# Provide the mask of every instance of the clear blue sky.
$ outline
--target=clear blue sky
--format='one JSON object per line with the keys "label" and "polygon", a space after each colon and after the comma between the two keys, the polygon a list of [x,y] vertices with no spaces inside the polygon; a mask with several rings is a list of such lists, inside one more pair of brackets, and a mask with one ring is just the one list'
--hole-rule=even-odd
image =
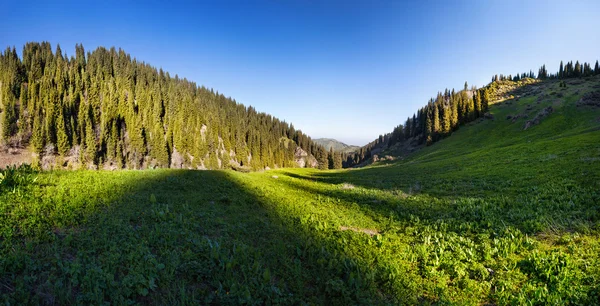
{"label": "clear blue sky", "polygon": [[135,4],[109,1],[86,2],[52,1],[2,1],[0,16],[0,47],[15,46],[20,50],[27,41],[49,41],[55,46],[60,43],[62,50],[72,56],[75,43],[82,43],[87,51],[102,45],[120,47],[138,59],[216,90],[241,102],[290,122],[314,138],[323,137],[335,138],[350,144],[362,145],[393,129],[439,91],[448,88],[462,88],[465,81],[479,86],[487,84],[494,73],[512,74],[538,68],[545,63],[550,71],[556,71],[560,60],[594,61],[600,58],[600,1],[494,1],[411,1],[287,0],[245,1],[213,1],[170,4],[165,1],[146,1]]}

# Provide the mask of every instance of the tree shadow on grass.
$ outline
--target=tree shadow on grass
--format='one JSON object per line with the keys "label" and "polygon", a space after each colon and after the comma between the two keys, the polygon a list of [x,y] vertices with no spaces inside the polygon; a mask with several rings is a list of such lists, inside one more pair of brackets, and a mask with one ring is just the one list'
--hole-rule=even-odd
{"label": "tree shadow on grass", "polygon": [[[563,232],[582,230],[585,232],[594,231],[600,221],[600,213],[599,195],[570,182],[559,182],[546,188],[534,188],[527,194],[515,196],[506,196],[501,193],[493,195],[486,194],[470,195],[468,191],[473,186],[466,186],[450,192],[435,192],[421,191],[422,187],[416,188],[408,184],[399,184],[394,188],[378,188],[373,186],[380,186],[374,179],[381,176],[377,169],[363,169],[340,173],[318,173],[308,176],[286,171],[282,174],[293,179],[279,180],[289,187],[312,194],[330,197],[349,203],[357,203],[368,215],[377,220],[389,218],[402,222],[406,225],[413,223],[415,219],[433,224],[446,223],[455,231],[462,231],[467,226],[475,229],[496,232],[501,232],[508,227],[516,228],[527,234],[552,233],[559,234]],[[371,172],[363,176],[363,172]]]}
{"label": "tree shadow on grass", "polygon": [[217,171],[160,170],[156,171],[91,172],[76,172],[49,174],[48,180],[56,180],[56,185],[33,186],[30,195],[15,201],[37,207],[38,217],[21,216],[20,223],[11,224],[15,233],[7,236],[0,251],[0,301],[21,304],[165,304],[326,304],[382,304],[423,301],[415,285],[416,276],[411,274],[410,267],[403,267],[405,281],[391,286],[372,270],[373,265],[346,251],[343,241],[361,241],[373,239],[368,236],[320,229],[321,224],[295,216],[284,216],[273,207],[279,204],[244,185],[231,172]]}

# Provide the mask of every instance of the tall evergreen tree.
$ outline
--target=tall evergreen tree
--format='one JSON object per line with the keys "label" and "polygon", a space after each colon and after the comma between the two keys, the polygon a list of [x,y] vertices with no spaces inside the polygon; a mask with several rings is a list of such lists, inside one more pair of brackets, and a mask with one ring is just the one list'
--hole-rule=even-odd
{"label": "tall evergreen tree", "polygon": [[560,64],[558,73],[558,77],[562,79],[564,76],[564,72],[563,61],[561,61]]}
{"label": "tall evergreen tree", "polygon": [[330,149],[328,155],[328,167],[329,169],[333,169],[335,168],[334,163],[334,152],[333,147],[330,147]]}
{"label": "tall evergreen tree", "polygon": [[58,153],[62,156],[66,156],[68,151],[69,151],[70,145],[67,133],[67,128],[65,123],[64,116],[62,109],[60,106],[57,115],[56,127],[57,135],[57,145]]}

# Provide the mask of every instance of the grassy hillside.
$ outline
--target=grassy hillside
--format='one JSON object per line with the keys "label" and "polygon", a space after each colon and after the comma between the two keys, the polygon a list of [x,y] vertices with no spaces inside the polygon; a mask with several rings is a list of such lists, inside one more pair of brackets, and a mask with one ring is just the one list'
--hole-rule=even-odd
{"label": "grassy hillside", "polygon": [[346,144],[337,140],[328,138],[320,138],[318,139],[314,139],[313,142],[326,148],[328,152],[332,147],[335,152],[347,153],[354,152],[360,148],[361,147]]}
{"label": "grassy hillside", "polygon": [[[257,173],[179,170],[49,172],[11,175],[20,179],[0,182],[0,302],[12,304],[99,304],[103,303],[176,304],[384,304],[599,304],[600,291],[600,107],[577,105],[582,95],[600,90],[599,78],[575,80],[564,89],[556,82],[546,82],[527,88],[490,108],[493,119],[481,119],[407,158],[360,169],[332,171],[287,169]],[[524,130],[526,123],[550,105],[553,111],[536,125]],[[527,114],[514,121],[506,117]]]}

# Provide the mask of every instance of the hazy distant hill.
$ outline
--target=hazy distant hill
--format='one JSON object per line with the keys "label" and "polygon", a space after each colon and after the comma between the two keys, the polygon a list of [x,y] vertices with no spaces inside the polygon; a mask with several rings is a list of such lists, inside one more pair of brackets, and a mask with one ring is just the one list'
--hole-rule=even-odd
{"label": "hazy distant hill", "polygon": [[329,151],[332,146],[333,150],[337,152],[341,152],[346,153],[353,152],[360,148],[359,146],[348,145],[344,143],[334,139],[326,138],[321,138],[317,139],[313,139],[313,143],[314,142],[319,145],[323,146]]}

